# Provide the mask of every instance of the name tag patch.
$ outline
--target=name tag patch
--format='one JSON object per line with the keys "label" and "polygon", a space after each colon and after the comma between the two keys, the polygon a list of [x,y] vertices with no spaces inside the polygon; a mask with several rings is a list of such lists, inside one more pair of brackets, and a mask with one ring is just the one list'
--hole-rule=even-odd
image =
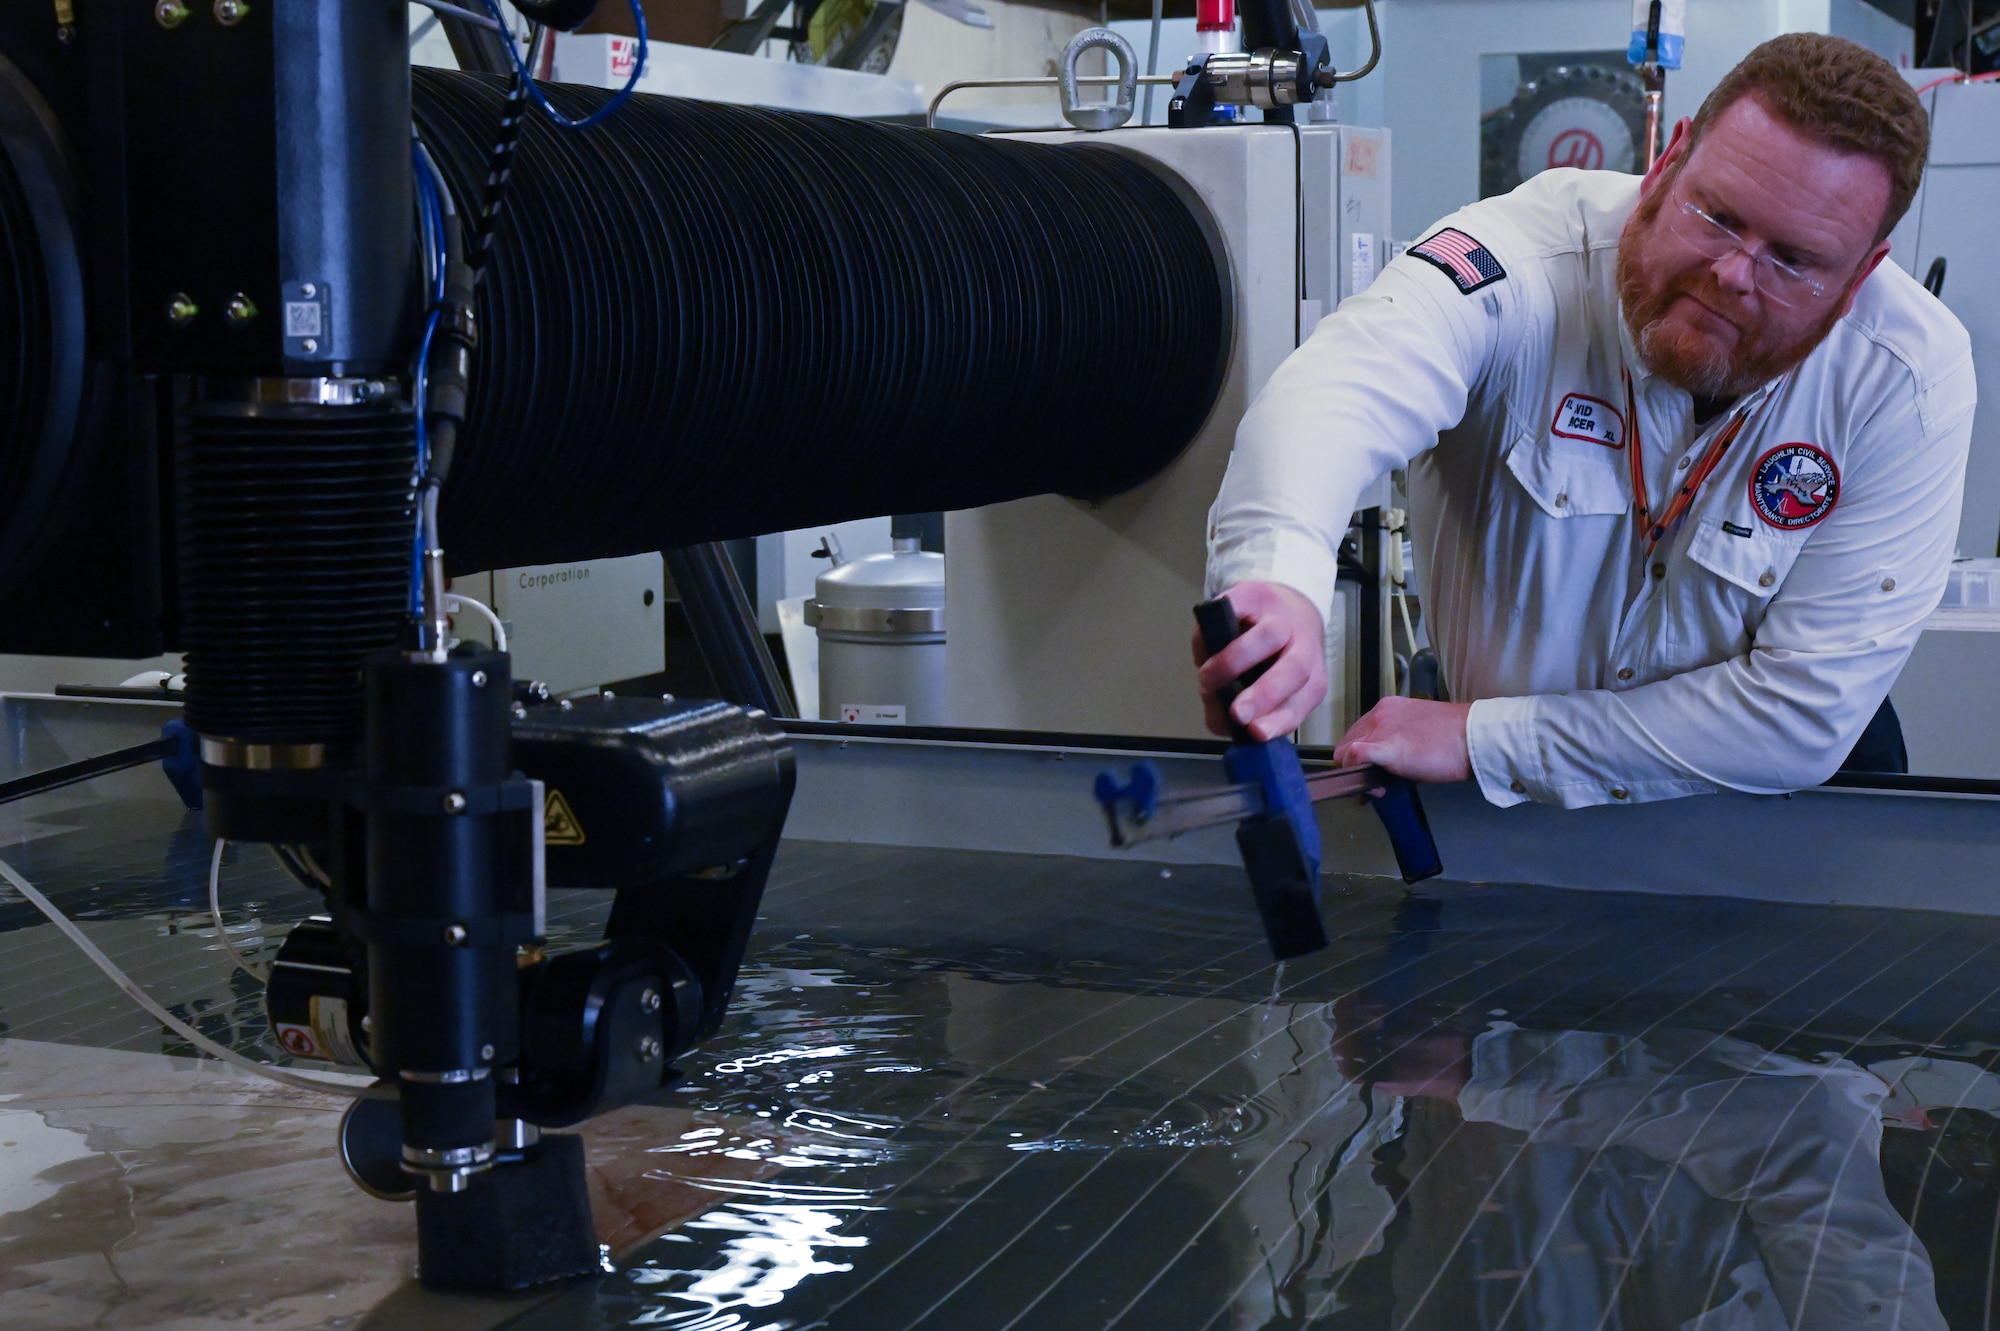
{"label": "name tag patch", "polygon": [[1491,253],[1476,239],[1454,228],[1448,228],[1409,249],[1409,253],[1425,260],[1445,273],[1464,295],[1469,295],[1506,277],[1505,270]]}
{"label": "name tag patch", "polygon": [[1840,482],[1837,468],[1827,453],[1811,443],[1791,442],[1772,449],[1759,458],[1751,470],[1749,486],[1753,508],[1766,524],[1782,530],[1799,530],[1816,524],[1832,511],[1839,494]]}
{"label": "name tag patch", "polygon": [[1621,413],[1605,401],[1585,394],[1571,393],[1562,399],[1551,426],[1553,436],[1590,442],[1614,449],[1623,448],[1626,429]]}

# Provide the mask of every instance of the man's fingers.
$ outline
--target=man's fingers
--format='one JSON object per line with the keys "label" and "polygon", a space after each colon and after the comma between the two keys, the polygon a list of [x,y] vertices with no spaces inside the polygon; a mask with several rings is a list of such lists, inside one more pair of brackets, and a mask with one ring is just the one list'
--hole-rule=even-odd
{"label": "man's fingers", "polygon": [[1209,729],[1218,731],[1228,719],[1219,706],[1209,706],[1216,694],[1263,665],[1263,676],[1244,688],[1231,711],[1256,739],[1263,740],[1294,731],[1325,694],[1325,665],[1321,649],[1322,626],[1318,612],[1301,594],[1278,585],[1252,581],[1240,584],[1225,592],[1244,629],[1237,639],[1211,657],[1197,634],[1192,646]]}
{"label": "man's fingers", "polygon": [[1289,635],[1283,625],[1271,621],[1251,626],[1226,648],[1205,661],[1197,673],[1203,691],[1213,694],[1259,664],[1278,654],[1287,643]]}
{"label": "man's fingers", "polygon": [[1299,729],[1306,717],[1317,703],[1317,697],[1308,704],[1303,702],[1300,695],[1294,695],[1293,699],[1282,706],[1258,717],[1248,728],[1255,739],[1265,741],[1287,735]]}
{"label": "man's fingers", "polygon": [[1375,713],[1371,710],[1356,721],[1335,746],[1334,760],[1339,767],[1359,766],[1380,760],[1377,756],[1387,745],[1387,740],[1380,734]]}
{"label": "man's fingers", "polygon": [[1336,764],[1341,767],[1352,767],[1376,764],[1392,770],[1393,746],[1385,742],[1364,740],[1356,741],[1346,741],[1336,749],[1335,758]]}
{"label": "man's fingers", "polygon": [[1295,653],[1286,653],[1278,658],[1255,684],[1244,690],[1231,707],[1232,714],[1240,721],[1246,723],[1275,711],[1295,696],[1309,682],[1306,666],[1297,660]]}

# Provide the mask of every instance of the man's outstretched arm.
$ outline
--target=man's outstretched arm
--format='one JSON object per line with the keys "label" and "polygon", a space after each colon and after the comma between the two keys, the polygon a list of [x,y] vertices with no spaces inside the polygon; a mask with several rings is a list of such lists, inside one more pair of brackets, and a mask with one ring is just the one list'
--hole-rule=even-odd
{"label": "man's outstretched arm", "polygon": [[[1339,546],[1364,487],[1436,444],[1437,436],[1462,420],[1473,385],[1488,373],[1521,302],[1512,277],[1467,297],[1443,272],[1407,254],[1389,265],[1367,292],[1343,302],[1279,368],[1244,417],[1209,525],[1208,595],[1228,595],[1248,631],[1212,663],[1194,646],[1211,730],[1223,730],[1214,691],[1261,661],[1273,662],[1265,676],[1236,699],[1234,714],[1260,741],[1293,730],[1325,694],[1324,625],[1334,597]],[[1447,224],[1481,230],[1480,239],[1497,245],[1506,225],[1475,207]]]}

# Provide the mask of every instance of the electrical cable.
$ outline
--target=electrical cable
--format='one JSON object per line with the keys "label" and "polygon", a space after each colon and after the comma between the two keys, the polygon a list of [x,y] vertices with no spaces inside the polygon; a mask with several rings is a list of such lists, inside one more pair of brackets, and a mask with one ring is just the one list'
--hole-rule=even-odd
{"label": "electrical cable", "polygon": [[[1150,38],[1146,72],[1149,77],[1157,74],[1157,64],[1161,40],[1164,0],[1153,0],[1151,18]],[[1141,125],[1150,125],[1155,85],[1148,84],[1145,89]]]}
{"label": "electrical cable", "polygon": [[429,21],[435,24],[441,18],[448,18],[496,32],[505,33],[505,26],[495,19],[441,0],[413,0],[413,2],[431,10],[436,17]]}
{"label": "electrical cable", "polygon": [[[413,137],[413,158],[417,187],[416,192],[423,235],[429,303],[423,330],[411,372],[413,410],[415,418],[415,475],[420,481],[430,470],[428,427],[428,369],[433,347],[442,317],[445,292],[448,240],[444,216],[449,204],[435,162],[420,140]],[[412,551],[409,608],[413,621],[424,623],[423,589],[425,552],[433,544],[435,532],[426,528],[424,505],[418,504]]]}
{"label": "electrical cable", "polygon": [[209,874],[209,902],[212,922],[219,942],[236,967],[249,975],[260,984],[268,983],[269,973],[267,969],[260,969],[244,958],[229,937],[223,922],[220,901],[220,874],[224,852],[228,842],[219,837],[214,845]]}
{"label": "electrical cable", "polygon": [[[564,116],[535,84],[530,66],[510,40],[506,44],[526,93],[552,122],[566,129],[583,130],[598,124],[617,111],[635,91],[646,67],[649,39],[642,0],[629,0],[636,36],[636,56],[633,68],[624,86],[612,94],[609,100],[580,118],[574,119]],[[497,0],[483,0],[496,22],[505,22]],[[533,57],[533,45],[541,30],[537,24],[531,37],[530,61]]]}
{"label": "electrical cable", "polygon": [[1414,656],[1419,649],[1408,601],[1408,585],[1410,567],[1403,554],[1404,534],[1408,529],[1407,513],[1399,509],[1385,510],[1383,534],[1390,541],[1389,576],[1393,599],[1400,614],[1410,654]]}
{"label": "electrical cable", "polygon": [[368,1089],[343,1082],[323,1081],[252,1060],[215,1041],[174,1015],[149,995],[88,938],[77,925],[5,860],[0,858],[0,879],[4,879],[68,938],[109,980],[151,1016],[204,1052],[235,1067],[297,1089],[337,1095],[360,1095]]}
{"label": "electrical cable", "polygon": [[2000,69],[1976,75],[1968,75],[1961,72],[1935,79],[1917,87],[1914,91],[1919,96],[1940,86],[1950,84],[1982,82],[2000,80]]}
{"label": "electrical cable", "polygon": [[474,598],[457,593],[448,593],[445,599],[445,610],[449,614],[468,608],[473,610],[483,618],[492,630],[495,650],[503,653],[508,651],[508,636],[502,621],[492,609]]}
{"label": "electrical cable", "polygon": [[1408,604],[1407,581],[1399,580],[1394,583],[1394,596],[1399,609],[1410,651],[1413,655],[1419,650],[1412,617]]}
{"label": "electrical cable", "polygon": [[[527,105],[527,97],[531,82],[524,74],[525,66],[518,66],[510,81],[500,118],[489,152],[477,227],[477,235],[470,261],[475,275],[475,284],[483,279],[492,246],[504,208],[507,187]],[[533,59],[541,30],[530,28],[529,59]],[[512,58],[512,43],[506,43]]]}
{"label": "electrical cable", "polygon": [[326,892],[332,889],[331,879],[312,857],[308,848],[298,845],[267,843],[267,849],[293,879],[301,885],[317,891]]}
{"label": "electrical cable", "polygon": [[[1221,388],[1235,323],[1228,262],[1212,218],[1171,171],[1132,154],[1087,143],[1064,147],[641,94],[593,135],[564,134],[526,116],[508,190],[507,220],[476,291],[478,337],[459,457],[442,489],[441,526],[450,533],[448,573],[629,554],[882,513],[952,510],[1050,492],[1098,502],[1159,474],[1201,430]],[[463,214],[487,179],[492,127],[509,94],[504,79],[452,71],[413,69],[414,119]],[[553,84],[546,94],[573,117],[607,101],[605,90]]]}

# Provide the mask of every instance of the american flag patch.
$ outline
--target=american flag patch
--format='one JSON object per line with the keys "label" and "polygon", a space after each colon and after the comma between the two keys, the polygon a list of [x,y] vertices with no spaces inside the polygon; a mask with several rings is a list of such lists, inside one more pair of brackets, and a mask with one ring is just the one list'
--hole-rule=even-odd
{"label": "american flag patch", "polygon": [[1421,257],[1450,276],[1462,294],[1470,294],[1505,277],[1505,271],[1491,253],[1477,240],[1457,229],[1448,228],[1409,250],[1411,254]]}

